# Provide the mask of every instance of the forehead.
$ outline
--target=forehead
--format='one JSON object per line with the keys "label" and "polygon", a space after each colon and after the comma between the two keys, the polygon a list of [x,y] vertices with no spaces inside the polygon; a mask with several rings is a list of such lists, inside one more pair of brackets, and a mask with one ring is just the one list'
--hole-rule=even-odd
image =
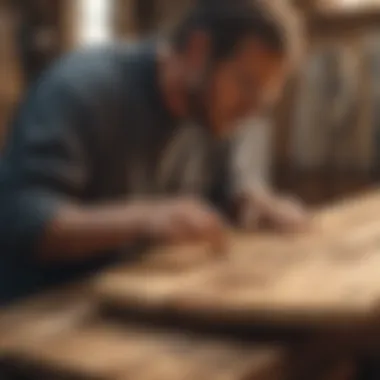
{"label": "forehead", "polygon": [[276,72],[280,73],[285,71],[288,65],[286,54],[272,49],[257,38],[251,37],[253,38],[248,38],[241,42],[238,46],[233,57],[233,60],[240,70],[249,71],[253,71],[261,73],[262,75]]}

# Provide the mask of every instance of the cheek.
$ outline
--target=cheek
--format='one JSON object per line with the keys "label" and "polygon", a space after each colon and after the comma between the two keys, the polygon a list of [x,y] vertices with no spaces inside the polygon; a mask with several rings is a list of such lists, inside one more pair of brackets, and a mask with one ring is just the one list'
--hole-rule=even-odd
{"label": "cheek", "polygon": [[241,105],[239,91],[232,86],[226,86],[221,82],[214,84],[211,88],[208,104],[208,115],[210,124],[216,133],[222,136],[231,133],[231,132],[235,125],[236,120],[241,117],[240,113]]}
{"label": "cheek", "polygon": [[210,97],[210,103],[211,107],[215,108],[219,112],[225,115],[233,114],[239,109],[240,99],[240,94],[238,89],[234,84],[230,83],[227,78],[219,77],[221,78],[215,78],[211,86]]}

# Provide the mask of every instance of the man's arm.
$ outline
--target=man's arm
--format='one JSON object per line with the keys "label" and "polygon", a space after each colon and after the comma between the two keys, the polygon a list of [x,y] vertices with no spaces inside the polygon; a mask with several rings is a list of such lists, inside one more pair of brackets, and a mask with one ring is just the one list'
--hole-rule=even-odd
{"label": "man's arm", "polygon": [[272,126],[270,120],[263,118],[253,118],[245,121],[242,125],[234,139],[233,144],[231,162],[231,169],[232,193],[238,193],[257,188],[268,188],[270,183],[272,148],[271,150]]}
{"label": "man's arm", "polygon": [[82,259],[94,254],[109,250],[115,250],[130,242],[134,241],[140,237],[147,236],[148,232],[146,229],[148,217],[147,203],[126,203],[125,204],[97,206],[93,207],[86,207],[67,203],[57,210],[57,212],[53,219],[47,224],[39,240],[37,248],[39,257],[43,260],[70,260]]}
{"label": "man's arm", "polygon": [[12,254],[19,253],[46,261],[85,259],[92,255],[120,248],[140,237],[158,239],[181,241],[190,237],[218,243],[222,227],[218,218],[212,211],[196,202],[156,202],[130,203],[126,200],[114,205],[86,205],[81,202],[89,182],[93,166],[93,162],[85,136],[85,125],[91,112],[92,118],[97,110],[91,110],[77,90],[74,84],[53,75],[44,79],[31,97],[21,109],[13,127],[12,135],[0,166],[0,252]]}
{"label": "man's arm", "polygon": [[92,253],[117,248],[126,242],[134,239],[142,233],[143,219],[146,215],[143,205],[138,204],[94,207],[85,207],[80,202],[87,185],[93,164],[84,137],[84,125],[91,110],[73,83],[60,77],[61,73],[58,69],[53,73],[48,75],[33,92],[18,113],[0,168],[0,246],[2,251],[27,251],[45,258],[71,259],[68,254],[79,257]]}
{"label": "man's arm", "polygon": [[249,196],[255,203],[260,204],[260,208],[269,206],[271,195],[271,190],[270,185],[272,149],[271,145],[272,131],[272,125],[269,119],[265,118],[250,118],[245,121],[239,129],[234,139],[231,154],[230,180],[231,182],[231,198],[239,204],[245,197]]}
{"label": "man's arm", "polygon": [[300,205],[291,200],[285,199],[275,193],[270,185],[270,175],[272,151],[271,147],[272,125],[268,119],[253,119],[247,121],[242,127],[234,142],[231,158],[232,165],[230,173],[232,185],[231,190],[231,198],[235,205],[238,222],[244,227],[248,228],[257,227],[259,222],[265,221],[277,228],[282,229],[303,229],[307,222],[306,214]]}

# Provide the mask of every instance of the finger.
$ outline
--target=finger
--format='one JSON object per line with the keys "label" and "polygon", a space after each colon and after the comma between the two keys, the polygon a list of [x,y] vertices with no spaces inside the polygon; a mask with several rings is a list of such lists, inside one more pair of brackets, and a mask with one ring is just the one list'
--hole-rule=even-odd
{"label": "finger", "polygon": [[191,216],[185,216],[181,217],[177,222],[176,220],[177,228],[179,231],[179,236],[182,241],[195,242],[201,241],[203,237],[201,231],[199,231],[199,229],[197,221]]}
{"label": "finger", "polygon": [[172,225],[168,226],[168,228],[165,234],[166,242],[170,244],[178,244],[182,243],[186,240],[186,235],[181,227],[178,224],[174,226]]}
{"label": "finger", "polygon": [[219,233],[214,235],[210,242],[210,245],[212,253],[219,256],[223,256],[227,254],[229,250],[228,238],[228,234],[224,232],[223,233]]}
{"label": "finger", "polygon": [[224,252],[226,248],[225,238],[226,234],[225,232],[227,229],[223,220],[216,214],[207,210],[196,210],[198,211],[193,213],[192,218],[187,220],[188,228],[191,228],[192,230],[193,237],[198,240],[203,241],[210,244],[212,251],[220,254]]}
{"label": "finger", "polygon": [[167,239],[170,243],[175,244],[179,244],[192,241],[197,240],[197,237],[193,230],[192,226],[189,222],[189,217],[186,216],[186,214],[181,213],[175,215],[170,218],[166,227],[166,231]]}
{"label": "finger", "polygon": [[190,224],[195,237],[199,240],[209,243],[213,252],[220,254],[226,251],[227,246],[226,239],[227,234],[226,231],[228,230],[226,221],[224,220],[222,216],[209,205],[205,203],[192,203],[187,210],[191,216],[187,221]]}
{"label": "finger", "polygon": [[229,230],[227,222],[222,218],[218,216],[213,216],[209,222],[208,229],[208,239],[213,253],[220,255],[226,254],[228,250],[228,230]]}
{"label": "finger", "polygon": [[209,238],[209,229],[208,224],[209,216],[198,210],[194,209],[183,209],[181,213],[177,217],[174,223],[173,229],[175,228],[177,232],[178,239],[182,241],[195,242],[207,241]]}
{"label": "finger", "polygon": [[295,217],[286,218],[285,217],[281,224],[280,222],[280,227],[284,232],[297,233],[305,233],[311,230],[311,225],[308,218],[305,217],[300,215],[294,216]]}

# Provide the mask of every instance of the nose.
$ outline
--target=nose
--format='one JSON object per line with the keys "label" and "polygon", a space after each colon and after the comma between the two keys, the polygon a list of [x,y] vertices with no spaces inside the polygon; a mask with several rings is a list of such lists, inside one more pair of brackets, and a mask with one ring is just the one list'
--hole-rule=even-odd
{"label": "nose", "polygon": [[259,108],[259,105],[257,101],[258,100],[253,97],[245,97],[240,103],[238,109],[239,118],[240,117],[246,117],[257,113]]}

